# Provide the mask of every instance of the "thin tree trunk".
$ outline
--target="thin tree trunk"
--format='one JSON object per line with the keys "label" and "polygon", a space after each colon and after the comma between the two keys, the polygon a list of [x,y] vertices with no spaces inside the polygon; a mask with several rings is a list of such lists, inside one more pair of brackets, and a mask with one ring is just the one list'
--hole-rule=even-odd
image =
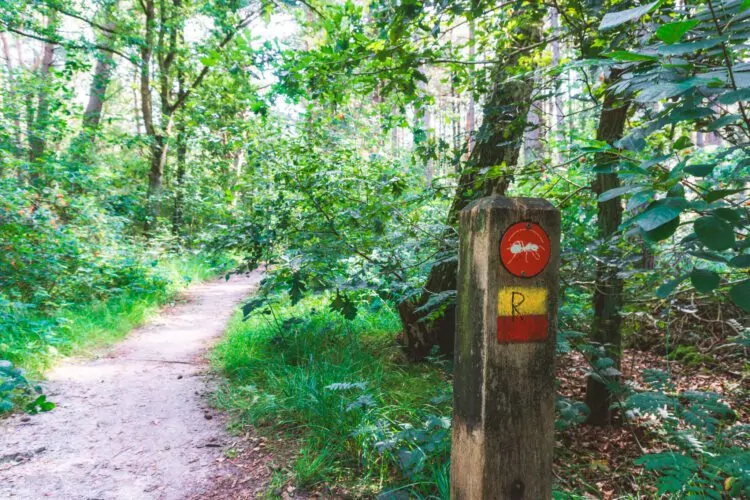
{"label": "thin tree trunk", "polygon": [[[46,148],[46,135],[49,124],[50,116],[48,92],[50,91],[49,86],[49,81],[50,71],[54,61],[54,56],[55,46],[51,43],[43,42],[41,63],[38,69],[38,73],[40,81],[40,89],[38,93],[37,105],[35,115],[30,123],[29,144],[29,159],[31,163],[35,163],[44,155]],[[47,22],[47,27],[50,28],[56,24],[56,16],[50,15]],[[32,179],[38,177],[33,174]]]}
{"label": "thin tree trunk", "polygon": [[100,51],[98,55],[94,74],[90,88],[89,99],[83,116],[82,127],[84,131],[94,131],[98,129],[100,122],[107,89],[109,85],[114,68],[114,60],[110,52]]}
{"label": "thin tree trunk", "polygon": [[[97,61],[89,91],[89,99],[83,117],[81,130],[73,145],[73,156],[77,164],[90,163],[94,150],[95,137],[99,128],[107,90],[115,68],[115,62],[111,52],[104,50],[99,50],[97,54]],[[113,28],[110,16],[115,5],[104,7],[105,10],[102,15],[108,27]],[[111,48],[113,44],[112,34],[107,32],[103,37],[102,45]]]}
{"label": "thin tree trunk", "polygon": [[544,115],[543,102],[537,102],[530,107],[527,118],[527,122],[529,126],[528,130],[524,133],[524,161],[527,163],[544,158],[544,150],[541,138],[542,132],[544,128]]}
{"label": "thin tree trunk", "polygon": [[166,157],[165,138],[161,130],[157,131],[154,121],[153,112],[153,101],[151,91],[151,65],[155,35],[155,5],[154,0],[145,0],[142,4],[145,17],[145,36],[141,51],[140,92],[141,102],[141,111],[145,130],[150,142],[150,164],[148,177],[149,181],[146,202],[146,215],[144,223],[144,232],[147,236],[151,235],[156,226],[159,213],[162,179]]}
{"label": "thin tree trunk", "polygon": [[176,159],[174,207],[172,221],[172,233],[177,236],[181,236],[184,217],[184,199],[185,179],[187,168],[186,162],[187,154],[187,135],[184,117],[180,117],[177,122],[176,153]]}
{"label": "thin tree trunk", "polygon": [[22,131],[20,115],[16,109],[19,103],[16,102],[16,94],[14,70],[13,64],[10,52],[10,48],[5,34],[0,32],[0,42],[2,42],[4,56],[6,60],[6,65],[8,73],[8,93],[9,107],[12,111],[11,119],[13,122],[15,129],[13,132],[14,138],[14,156],[20,159],[22,152]]}
{"label": "thin tree trunk", "polygon": [[136,130],[137,135],[141,136],[141,118],[140,105],[138,97],[139,92],[138,90],[139,72],[137,67],[134,67],[133,78],[133,114]]}
{"label": "thin tree trunk", "polygon": [[[176,163],[174,205],[173,209],[172,226],[172,232],[175,236],[179,236],[183,233],[184,211],[185,179],[187,167],[186,159],[188,150],[187,137],[186,117],[181,113],[177,118]],[[177,77],[178,91],[181,94],[185,89],[185,79],[183,71],[179,68]]]}
{"label": "thin tree trunk", "polygon": [[[473,91],[469,90],[469,99],[467,107],[466,120],[465,129],[466,127],[466,151],[467,157],[471,154],[474,144],[474,138],[473,134],[475,129],[475,103]],[[469,60],[473,61],[475,54],[475,47],[474,43],[475,39],[475,20],[472,18],[469,25]],[[473,71],[470,67],[469,72],[469,78],[473,79]],[[473,88],[475,82],[471,81],[470,84],[470,88]]]}
{"label": "thin tree trunk", "polygon": [[[448,229],[444,235],[445,245],[442,252],[455,254],[456,229],[459,212],[474,199],[491,195],[504,195],[512,179],[512,169],[516,164],[522,146],[527,117],[531,103],[533,84],[533,77],[509,79],[505,68],[516,68],[519,55],[514,55],[497,68],[493,77],[494,85],[483,109],[483,121],[467,163],[463,169],[455,195],[447,217]],[[433,266],[420,296],[407,299],[399,304],[398,309],[404,331],[405,350],[412,360],[422,360],[437,345],[441,353],[449,355],[453,352],[455,328],[455,304],[449,304],[437,319],[428,319],[430,312],[418,312],[417,309],[426,304],[430,297],[439,293],[456,289],[457,258],[453,255]],[[541,35],[539,27],[533,25],[524,27],[523,41],[533,44]],[[487,175],[482,169],[504,166],[505,172]]]}
{"label": "thin tree trunk", "polygon": [[[560,93],[560,89],[557,84],[554,89],[554,96],[551,102],[551,106],[552,110],[551,117],[550,136],[559,139],[563,135],[561,130],[563,126],[564,112],[564,104]],[[558,39],[552,41],[552,66],[556,67],[560,64],[561,56],[560,40]],[[554,34],[558,34],[560,29],[559,17],[559,13],[556,8],[552,8],[550,16],[551,26]],[[558,164],[562,163],[562,157],[560,147],[556,146],[554,149],[554,158],[553,163]],[[567,81],[569,88],[571,82]]]}
{"label": "thin tree trunk", "polygon": [[[610,262],[617,257],[608,241],[616,232],[622,220],[623,210],[620,196],[598,204],[598,227],[603,249],[597,262],[593,300],[594,316],[591,333],[591,340],[602,345],[607,356],[615,360],[615,368],[619,369],[621,354],[621,316],[623,281],[618,275],[619,268]],[[596,139],[611,144],[622,138],[626,122],[629,106],[629,102],[620,102],[612,92],[607,92],[601,109]],[[589,409],[588,423],[595,425],[610,423],[612,415],[610,408],[612,401],[612,395],[606,385],[594,377],[589,377],[587,382],[586,403]],[[593,187],[595,193],[599,195],[620,185],[618,173],[601,173],[596,175]],[[600,153],[596,158],[596,164],[600,167],[613,166],[617,161],[617,155],[610,153]],[[606,84],[611,85],[619,76],[619,72],[613,70]]]}

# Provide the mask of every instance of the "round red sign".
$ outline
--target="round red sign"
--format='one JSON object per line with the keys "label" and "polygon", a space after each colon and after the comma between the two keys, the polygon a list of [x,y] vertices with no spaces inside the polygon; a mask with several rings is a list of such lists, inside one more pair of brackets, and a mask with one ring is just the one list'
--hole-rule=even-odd
{"label": "round red sign", "polygon": [[546,266],[550,257],[550,241],[546,232],[537,224],[529,222],[520,222],[510,226],[502,236],[500,244],[500,256],[503,266],[513,275],[525,278],[530,278],[540,273]]}

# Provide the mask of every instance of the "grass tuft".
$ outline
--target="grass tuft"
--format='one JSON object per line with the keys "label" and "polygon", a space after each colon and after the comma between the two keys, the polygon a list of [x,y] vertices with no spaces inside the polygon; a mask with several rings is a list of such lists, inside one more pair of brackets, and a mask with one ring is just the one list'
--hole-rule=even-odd
{"label": "grass tuft", "polygon": [[393,339],[400,326],[397,315],[386,308],[371,312],[364,305],[355,320],[349,322],[328,309],[326,297],[312,297],[293,307],[288,304],[273,305],[273,314],[257,311],[244,323],[239,313],[231,321],[227,335],[214,351],[213,363],[229,380],[215,395],[218,406],[231,411],[240,424],[256,427],[262,432],[292,442],[298,451],[289,461],[290,472],[299,486],[310,489],[335,484],[355,495],[371,495],[398,488],[416,497],[447,497],[447,472],[450,438],[450,385],[447,373],[436,363],[408,364]]}

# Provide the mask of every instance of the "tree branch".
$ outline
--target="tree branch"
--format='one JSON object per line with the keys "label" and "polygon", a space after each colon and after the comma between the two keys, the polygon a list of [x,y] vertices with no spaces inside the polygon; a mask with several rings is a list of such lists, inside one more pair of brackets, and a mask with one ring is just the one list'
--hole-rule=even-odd
{"label": "tree branch", "polygon": [[[738,89],[733,69],[733,64],[730,55],[728,51],[726,42],[722,42],[721,45],[725,62],[728,72],[728,74],[732,88],[736,91]],[[719,23],[711,0],[708,0],[708,6],[710,10],[713,22],[720,37],[723,35],[723,31]],[[747,127],[746,134],[750,137],[750,119],[741,100],[737,102],[743,119]]]}
{"label": "tree branch", "polygon": [[[170,111],[173,112],[181,107],[196,88],[200,86],[202,82],[210,70],[210,65],[204,65],[196,78],[187,88],[184,92],[180,92],[176,101],[170,107]],[[239,22],[224,38],[216,47],[215,50],[223,49],[234,37],[238,32],[246,27],[255,19],[256,13],[252,13]]]}
{"label": "tree branch", "polygon": [[98,44],[94,43],[85,45],[62,39],[54,39],[36,34],[22,31],[5,24],[4,29],[17,35],[55,45],[68,49],[74,49],[85,50],[96,49],[117,55],[131,62],[129,57],[124,53],[105,45]]}
{"label": "tree branch", "polygon": [[98,23],[90,19],[86,18],[81,15],[68,11],[62,9],[58,6],[54,5],[51,5],[51,8],[64,15],[84,22],[92,27],[111,34],[115,34],[119,35],[122,34],[113,29],[104,25]]}

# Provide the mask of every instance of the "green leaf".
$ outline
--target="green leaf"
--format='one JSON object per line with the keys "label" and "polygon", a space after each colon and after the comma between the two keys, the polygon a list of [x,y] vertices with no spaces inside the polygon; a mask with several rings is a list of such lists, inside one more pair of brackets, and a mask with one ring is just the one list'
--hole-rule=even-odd
{"label": "green leaf", "polygon": [[691,273],[690,278],[693,285],[700,293],[707,293],[712,291],[720,284],[720,277],[716,272],[709,270],[695,268]]}
{"label": "green leaf", "polygon": [[709,175],[714,171],[715,165],[709,164],[697,164],[693,165],[685,166],[684,171],[689,174],[696,177],[705,177]]}
{"label": "green leaf", "polygon": [[698,250],[688,252],[689,254],[694,256],[698,258],[714,262],[727,263],[727,258],[719,254]]}
{"label": "green leaf", "polygon": [[676,83],[670,82],[662,82],[647,87],[636,96],[635,101],[639,103],[648,103],[662,100],[677,96],[685,92],[695,85],[692,85],[690,81]]}
{"label": "green leaf", "polygon": [[724,189],[711,191],[703,195],[706,202],[711,203],[718,200],[730,195],[745,191],[745,189],[740,188],[736,189]]}
{"label": "green leaf", "polygon": [[729,261],[729,265],[736,268],[746,268],[750,267],[750,254],[745,254],[743,255],[739,255],[733,258]]}
{"label": "green leaf", "polygon": [[25,407],[25,412],[32,414],[36,414],[40,412],[45,412],[50,411],[56,407],[55,403],[46,400],[46,395],[39,395],[36,399],[29,403]]}
{"label": "green leaf", "polygon": [[251,299],[251,300],[244,304],[241,308],[243,315],[243,321],[247,320],[252,312],[261,307],[266,305],[267,301],[266,297],[260,296]]}
{"label": "green leaf", "polygon": [[713,38],[675,44],[660,46],[657,50],[660,54],[670,56],[679,56],[692,53],[719,45],[723,42],[727,40],[726,36]]}
{"label": "green leaf", "polygon": [[331,310],[338,312],[348,320],[352,320],[356,318],[357,314],[357,308],[354,302],[345,294],[339,293],[337,290],[336,296],[330,305]]}
{"label": "green leaf", "polygon": [[645,231],[651,231],[679,217],[680,214],[684,208],[671,203],[666,200],[659,200],[654,202],[642,213],[635,217],[635,222]]}
{"label": "green leaf", "polygon": [[200,58],[200,61],[204,66],[209,67],[215,66],[219,62],[221,57],[221,53],[215,50],[211,50],[205,57]]}
{"label": "green leaf", "polygon": [[742,221],[742,217],[739,211],[734,209],[723,207],[721,207],[714,210],[713,213],[717,216],[732,223],[739,223]]}
{"label": "green leaf", "polygon": [[694,146],[692,142],[689,137],[683,135],[673,144],[672,149],[675,150],[680,150]]}
{"label": "green leaf", "polygon": [[706,130],[710,132],[732,125],[742,119],[741,115],[737,114],[729,113],[713,121],[706,126]]}
{"label": "green leaf", "polygon": [[672,236],[675,232],[679,226],[680,222],[679,215],[678,217],[652,230],[648,231],[644,231],[644,236],[648,241],[655,242],[661,241],[666,239]]}
{"label": "green leaf", "polygon": [[295,272],[291,277],[290,287],[288,291],[292,304],[295,305],[303,298],[304,294],[307,289],[307,285],[302,279],[299,273]]}
{"label": "green leaf", "polygon": [[694,19],[696,20],[680,21],[674,22],[660,26],[656,31],[656,37],[668,44],[672,44],[678,42],[686,33],[699,24],[700,20]]}
{"label": "green leaf", "polygon": [[598,29],[602,31],[614,28],[625,23],[638,19],[647,14],[658,5],[661,3],[661,0],[657,0],[645,5],[621,11],[608,13],[603,17]]}
{"label": "green leaf", "polygon": [[626,209],[629,211],[632,211],[646,203],[649,202],[655,193],[653,189],[647,189],[633,194],[628,201]]}
{"label": "green leaf", "polygon": [[732,225],[724,220],[712,215],[697,218],[694,223],[694,229],[697,236],[702,243],[707,247],[713,250],[725,250],[735,245],[735,238]]}
{"label": "green leaf", "polygon": [[657,57],[644,54],[640,54],[622,50],[618,51],[615,51],[606,55],[608,57],[615,60],[620,61],[630,62],[653,61],[658,61]]}
{"label": "green leaf", "polygon": [[643,189],[643,186],[622,186],[615,188],[611,189],[604,192],[598,197],[598,202],[601,203],[608,201],[630,192],[639,191]]}
{"label": "green leaf", "polygon": [[685,190],[683,185],[679,183],[678,183],[673,186],[667,191],[667,196],[670,197],[680,197],[684,198],[685,194]]}
{"label": "green leaf", "polygon": [[734,303],[745,311],[750,312],[750,279],[747,279],[733,286],[730,290],[730,297]]}
{"label": "green leaf", "polygon": [[729,105],[735,104],[740,101],[746,101],[750,100],[750,88],[742,89],[728,92],[719,96],[717,100],[720,104]]}
{"label": "green leaf", "polygon": [[656,292],[656,296],[660,298],[665,298],[669,296],[677,287],[677,286],[690,276],[686,274],[673,279],[666,282],[657,288]]}

